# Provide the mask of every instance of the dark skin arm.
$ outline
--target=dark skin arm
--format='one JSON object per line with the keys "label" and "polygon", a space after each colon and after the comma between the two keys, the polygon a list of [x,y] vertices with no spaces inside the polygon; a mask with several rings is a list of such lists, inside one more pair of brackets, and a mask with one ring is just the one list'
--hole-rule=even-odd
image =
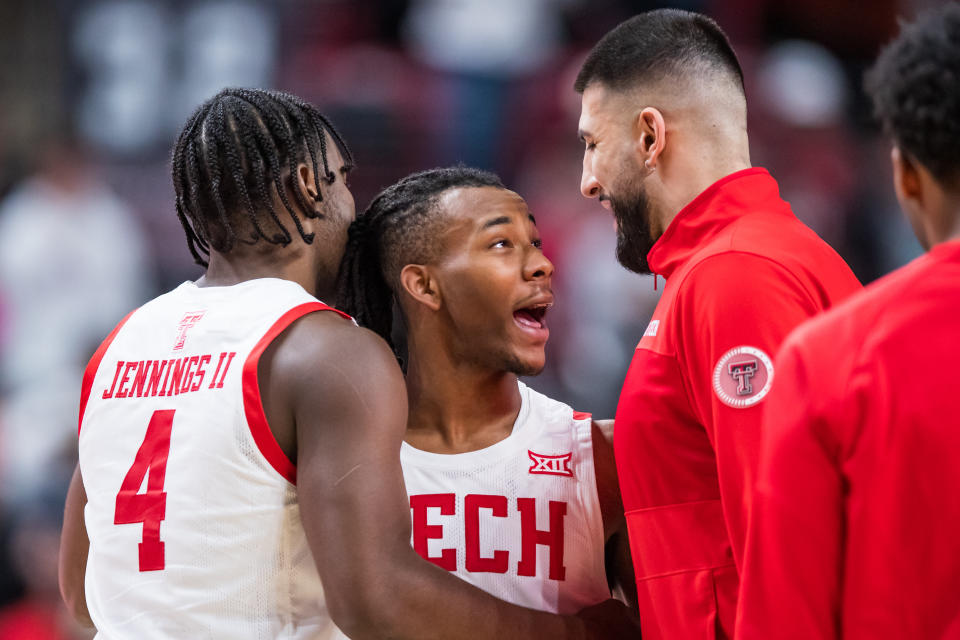
{"label": "dark skin arm", "polygon": [[267,349],[260,361],[260,384],[268,420],[282,448],[296,459],[301,517],[324,587],[332,619],[352,638],[480,639],[581,638],[635,637],[637,631],[626,628],[624,614],[607,602],[587,620],[535,611],[502,602],[420,558],[410,545],[410,511],[398,455],[408,416],[403,378],[392,353],[380,338],[330,313],[314,313],[298,320]]}
{"label": "dark skin arm", "polygon": [[94,626],[90,617],[85,598],[85,574],[89,544],[83,513],[87,500],[78,464],[70,483],[65,506],[64,521],[60,542],[59,559],[59,584],[62,597],[69,611],[76,621],[82,625],[90,628]]}
{"label": "dark skin arm", "polygon": [[613,420],[593,421],[592,428],[595,470],[597,481],[597,487],[603,519],[606,544],[605,554],[608,578],[613,593],[633,610],[637,610],[636,586],[622,501],[620,493],[612,443],[613,435]]}

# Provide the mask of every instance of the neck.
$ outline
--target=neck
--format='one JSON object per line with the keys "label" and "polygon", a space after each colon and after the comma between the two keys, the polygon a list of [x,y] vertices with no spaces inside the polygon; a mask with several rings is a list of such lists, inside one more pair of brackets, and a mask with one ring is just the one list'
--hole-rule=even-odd
{"label": "neck", "polygon": [[943,241],[946,242],[960,240],[960,215],[958,215],[957,219],[956,219],[952,228],[944,239]]}
{"label": "neck", "polygon": [[677,150],[672,162],[663,163],[661,179],[663,195],[660,234],[666,229],[679,212],[715,182],[731,174],[751,167],[748,139],[745,128],[717,125],[718,130],[713,132],[691,131],[685,140],[677,140],[674,145]]}
{"label": "neck", "polygon": [[485,448],[509,436],[519,411],[521,402],[516,375],[501,370],[497,371],[453,358],[450,352],[434,334],[422,341],[411,335],[409,347],[410,359],[406,378],[409,403],[408,425],[406,440],[417,448],[438,453],[459,453]]}
{"label": "neck", "polygon": [[950,194],[946,199],[945,206],[946,212],[943,217],[946,222],[944,231],[941,235],[941,242],[946,242],[960,240],[960,195],[956,195]]}
{"label": "neck", "polygon": [[[274,251],[256,252],[237,247],[228,255],[211,250],[208,266],[205,273],[196,283],[200,286],[228,286],[251,280],[263,278],[275,278],[293,281],[299,284],[311,295],[317,295],[317,284],[315,271],[311,269],[301,252],[282,248]],[[283,251],[289,251],[289,255],[283,255]]]}

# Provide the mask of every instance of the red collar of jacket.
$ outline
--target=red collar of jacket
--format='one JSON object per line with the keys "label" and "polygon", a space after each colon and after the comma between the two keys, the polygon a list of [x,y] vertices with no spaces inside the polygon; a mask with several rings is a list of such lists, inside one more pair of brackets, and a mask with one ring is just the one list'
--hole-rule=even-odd
{"label": "red collar of jacket", "polygon": [[780,199],[778,184],[766,169],[757,167],[742,170],[728,175],[709,186],[682,209],[678,213],[648,253],[647,257],[649,266],[653,273],[667,278],[723,229],[746,214],[760,210],[783,209],[789,212],[789,205]]}

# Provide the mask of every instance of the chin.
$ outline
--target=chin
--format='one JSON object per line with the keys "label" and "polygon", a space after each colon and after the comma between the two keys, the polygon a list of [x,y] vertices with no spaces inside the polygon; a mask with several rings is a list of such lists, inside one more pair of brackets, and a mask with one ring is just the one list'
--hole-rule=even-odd
{"label": "chin", "polygon": [[542,353],[539,357],[514,357],[506,368],[504,369],[517,375],[526,377],[539,375],[545,367],[545,357]]}

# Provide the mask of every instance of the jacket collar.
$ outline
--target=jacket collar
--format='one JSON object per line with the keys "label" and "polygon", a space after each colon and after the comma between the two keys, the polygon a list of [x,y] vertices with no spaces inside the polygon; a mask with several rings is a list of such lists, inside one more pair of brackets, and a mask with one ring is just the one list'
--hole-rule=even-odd
{"label": "jacket collar", "polygon": [[780,210],[790,212],[789,205],[779,197],[779,186],[766,169],[757,167],[742,170],[728,175],[709,186],[681,210],[677,214],[649,252],[647,258],[652,272],[667,278],[727,226],[747,214],[761,210]]}

